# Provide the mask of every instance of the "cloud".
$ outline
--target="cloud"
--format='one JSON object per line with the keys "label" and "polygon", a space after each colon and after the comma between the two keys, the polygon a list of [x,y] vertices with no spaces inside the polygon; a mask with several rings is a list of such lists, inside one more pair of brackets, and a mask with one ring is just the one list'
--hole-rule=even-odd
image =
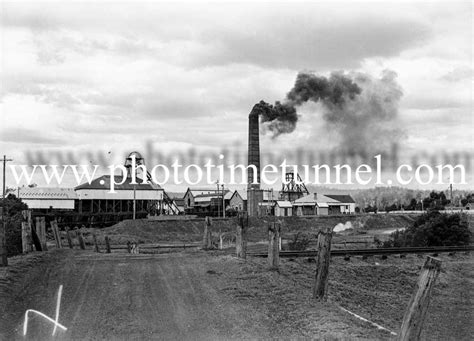
{"label": "cloud", "polygon": [[470,67],[465,66],[461,67],[458,67],[440,77],[440,79],[449,82],[455,82],[467,80],[472,80],[472,79],[474,75],[474,70]]}
{"label": "cloud", "polygon": [[[104,6],[88,4],[86,9],[79,4],[64,6],[55,3],[54,8],[32,6],[25,8],[11,5],[7,7],[4,26],[26,27],[33,31],[38,45],[38,60],[44,64],[64,62],[65,54],[68,50],[85,55],[101,52],[125,55],[135,55],[144,53],[170,63],[181,63],[191,68],[242,63],[274,68],[306,69],[355,68],[365,58],[394,56],[406,49],[420,45],[430,37],[430,28],[419,16],[408,15],[402,10],[395,10],[385,13],[375,6],[364,8],[360,6],[336,9],[325,4],[278,4],[270,7],[263,4],[241,6],[232,4],[202,8],[196,13],[197,8],[193,6],[154,4],[139,10],[134,6],[123,4],[109,7],[110,13],[105,13]],[[364,15],[353,13],[361,9],[365,11]]]}
{"label": "cloud", "polygon": [[130,58],[134,58],[159,54],[161,47],[150,42],[143,40],[138,37],[129,37],[106,34],[97,34],[91,38],[91,37],[78,31],[49,29],[38,31],[34,36],[33,41],[36,47],[37,60],[39,64],[46,65],[54,65],[64,63],[68,57],[74,57],[74,55],[84,56],[88,57],[101,54],[112,55],[116,55]]}
{"label": "cloud", "polygon": [[[206,48],[198,58],[194,60],[193,65],[205,65],[239,63],[247,63],[274,68],[291,68],[297,70],[306,69],[315,70],[320,69],[327,70],[333,68],[351,68],[358,67],[362,59],[373,57],[387,57],[399,54],[402,50],[419,45],[429,37],[429,28],[423,24],[413,20],[401,18],[386,22],[383,18],[359,18],[331,25],[308,17],[298,18],[297,26],[292,20],[275,21],[272,25],[263,18],[252,30],[226,30],[218,32],[206,32],[201,39],[208,42]],[[271,26],[271,30],[266,29]]]}
{"label": "cloud", "polygon": [[36,130],[21,128],[11,128],[7,129],[3,129],[0,133],[0,141],[5,142],[11,142],[25,144],[30,144],[53,145],[60,144],[65,142],[64,138],[53,137],[50,135],[46,136],[41,132]]}
{"label": "cloud", "polygon": [[[436,133],[450,138],[436,138],[437,146],[459,140],[458,135],[466,137],[473,124],[464,115],[471,112],[472,100],[472,60],[469,6],[449,3],[423,4],[329,3],[227,4],[223,5],[130,3],[18,4],[9,2],[3,6],[2,29],[3,37],[0,104],[3,108],[0,124],[7,133],[9,149],[16,143],[22,148],[35,139],[47,143],[47,147],[91,150],[102,147],[128,150],[150,139],[165,147],[174,144],[216,148],[239,140],[246,144],[248,114],[253,105],[261,100],[272,102],[285,98],[299,71],[312,71],[325,76],[337,70],[364,72],[377,76],[384,69],[396,70],[403,93],[400,115],[407,127],[411,149],[417,149],[415,136],[422,136],[424,141]],[[321,113],[316,105],[299,108],[303,123],[290,135],[273,142],[262,135],[262,148],[294,150],[299,147],[329,149],[338,140],[317,118]],[[17,130],[20,123],[26,130]],[[48,131],[42,135],[34,131]]]}

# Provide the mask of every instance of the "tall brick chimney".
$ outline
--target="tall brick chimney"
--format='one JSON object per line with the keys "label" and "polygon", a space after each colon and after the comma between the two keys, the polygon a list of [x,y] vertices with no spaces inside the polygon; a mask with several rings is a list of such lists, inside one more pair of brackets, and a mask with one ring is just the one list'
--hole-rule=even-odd
{"label": "tall brick chimney", "polygon": [[259,208],[259,203],[263,201],[263,192],[260,188],[260,159],[259,136],[259,118],[260,104],[256,104],[252,109],[249,115],[248,146],[248,166],[254,165],[257,169],[256,176],[256,184],[253,184],[254,180],[254,174],[253,169],[249,167],[247,172],[248,172],[247,202],[248,214],[250,216],[258,216]]}

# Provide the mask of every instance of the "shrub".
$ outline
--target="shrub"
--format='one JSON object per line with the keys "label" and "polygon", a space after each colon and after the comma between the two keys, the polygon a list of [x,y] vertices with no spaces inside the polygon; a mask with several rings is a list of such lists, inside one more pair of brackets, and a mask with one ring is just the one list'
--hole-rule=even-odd
{"label": "shrub", "polygon": [[19,199],[14,195],[11,194],[6,197],[5,201],[5,205],[7,210],[5,217],[6,235],[6,242],[7,256],[12,256],[23,253],[22,252],[21,225],[22,219],[22,215],[21,211],[27,209],[27,205],[25,204]]}
{"label": "shrub", "polygon": [[309,245],[311,241],[310,236],[306,235],[308,234],[298,233],[293,235],[293,239],[288,243],[288,246],[289,250],[294,251],[302,251],[306,250]]}
{"label": "shrub", "polygon": [[412,226],[403,231],[398,230],[390,235],[390,239],[383,244],[384,247],[393,247],[412,246],[416,247],[433,246],[461,246],[470,244],[471,235],[467,221],[461,214],[451,214],[441,213],[437,211],[431,211],[422,215],[416,219]]}

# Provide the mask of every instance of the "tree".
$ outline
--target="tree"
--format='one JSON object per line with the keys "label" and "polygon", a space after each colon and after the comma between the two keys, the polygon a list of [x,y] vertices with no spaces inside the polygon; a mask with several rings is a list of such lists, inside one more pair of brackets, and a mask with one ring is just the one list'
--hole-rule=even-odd
{"label": "tree", "polygon": [[461,204],[462,206],[466,206],[470,203],[473,203],[474,201],[474,194],[472,193],[470,193],[465,196],[465,197],[461,199]]}
{"label": "tree", "polygon": [[409,204],[404,206],[404,209],[407,210],[416,210],[417,204],[417,200],[414,198],[411,199]]}
{"label": "tree", "polygon": [[398,210],[398,206],[395,204],[391,204],[393,205],[387,206],[385,207],[385,211],[387,212],[394,211]]}
{"label": "tree", "polygon": [[22,253],[21,225],[22,219],[22,210],[28,209],[28,206],[13,194],[9,194],[6,198],[2,200],[2,206],[4,201],[5,206],[7,214],[5,217],[6,233],[7,256],[17,255]]}
{"label": "tree", "polygon": [[412,226],[403,231],[396,231],[390,235],[390,240],[384,243],[384,247],[419,246],[456,246],[469,245],[471,238],[471,233],[469,229],[468,223],[464,216],[460,214],[446,214],[435,211],[431,211],[422,215],[414,222]]}

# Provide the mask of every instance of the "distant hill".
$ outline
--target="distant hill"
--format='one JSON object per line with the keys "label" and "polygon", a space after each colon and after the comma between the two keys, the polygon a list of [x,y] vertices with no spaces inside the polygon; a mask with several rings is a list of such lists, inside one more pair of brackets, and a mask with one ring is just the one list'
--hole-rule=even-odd
{"label": "distant hill", "polygon": [[[348,194],[352,196],[358,207],[366,207],[369,205],[373,206],[376,202],[378,207],[384,207],[393,204],[398,204],[407,205],[414,198],[418,201],[430,195],[431,190],[417,190],[400,187],[378,187],[363,189],[338,189],[322,186],[315,186],[309,185],[307,187],[309,191],[324,194]],[[459,206],[459,200],[471,192],[463,190],[453,190],[453,200],[455,206]],[[450,195],[448,188],[444,192],[447,198],[449,199]]]}

